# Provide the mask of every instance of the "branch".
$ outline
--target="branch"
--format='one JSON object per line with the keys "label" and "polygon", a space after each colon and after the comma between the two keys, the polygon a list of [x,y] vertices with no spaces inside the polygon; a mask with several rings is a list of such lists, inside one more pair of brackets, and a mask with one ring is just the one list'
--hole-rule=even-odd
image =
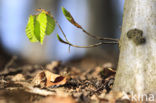
{"label": "branch", "polygon": [[57,25],[61,31],[65,39],[64,41],[57,33],[57,37],[59,41],[65,44],[68,44],[70,49],[70,46],[80,48],[90,48],[100,46],[104,44],[118,44],[118,39],[107,38],[103,38],[95,36],[89,33],[80,26],[79,28],[81,29],[88,35],[99,40],[111,40],[109,41],[101,42],[94,44],[86,46],[83,46],[75,45],[70,42],[69,41],[66,36],[66,35],[63,30],[61,26],[59,24],[55,18],[54,19]]}
{"label": "branch", "polygon": [[55,22],[58,26],[62,33],[67,42],[69,42],[63,30],[55,18],[54,17]]}
{"label": "branch", "polygon": [[69,45],[73,47],[82,48],[89,48],[96,47],[100,46],[104,44],[118,44],[118,42],[112,42],[114,41],[110,42],[101,42],[94,44],[86,46],[81,46],[75,45],[70,43]]}
{"label": "branch", "polygon": [[105,38],[97,36],[96,36],[92,34],[91,34],[81,27],[80,29],[89,36],[95,39],[100,40],[107,40],[114,41],[118,42],[119,40],[118,39],[108,38],[103,37]]}
{"label": "branch", "polygon": [[105,40],[114,41],[118,42],[120,40],[111,38],[105,38],[93,35],[88,32],[84,29],[83,28],[83,27],[76,22],[70,12],[63,7],[62,6],[62,11],[67,20],[72,24],[78,28],[79,28],[85,33],[89,36],[95,39],[100,40]]}
{"label": "branch", "polygon": [[86,46],[81,46],[75,45],[69,42],[70,41],[64,41],[57,33],[57,37],[59,41],[65,44],[68,44],[70,46],[80,48],[90,48],[100,46],[104,44],[117,44],[119,43],[115,41],[105,42],[101,42],[94,44]]}

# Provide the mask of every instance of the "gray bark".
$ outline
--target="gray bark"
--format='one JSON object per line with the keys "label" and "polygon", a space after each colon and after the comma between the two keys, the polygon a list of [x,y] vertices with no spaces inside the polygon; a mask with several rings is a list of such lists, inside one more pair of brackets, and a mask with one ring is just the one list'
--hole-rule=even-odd
{"label": "gray bark", "polygon": [[122,29],[122,34],[120,40],[120,53],[119,60],[116,77],[115,76],[114,90],[137,93],[137,94],[146,93],[152,92],[156,90],[156,0],[125,0],[124,13]]}

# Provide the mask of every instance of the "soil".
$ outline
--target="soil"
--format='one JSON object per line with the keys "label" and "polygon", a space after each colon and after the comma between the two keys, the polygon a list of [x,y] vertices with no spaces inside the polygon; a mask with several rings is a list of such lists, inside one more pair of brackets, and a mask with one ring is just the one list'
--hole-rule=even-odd
{"label": "soil", "polygon": [[[97,64],[93,59],[89,58],[87,58],[75,61],[71,61],[68,63],[62,63],[59,61],[52,61],[51,63],[43,65],[25,64],[21,64],[21,62],[19,66],[17,59],[16,61],[13,57],[6,65],[4,70],[1,70],[0,75],[0,103],[116,103],[114,102],[121,103],[129,103],[130,101],[125,99],[121,99],[121,93],[114,93],[111,91],[114,80],[115,73],[115,69],[112,63],[110,62],[106,62],[102,64]],[[46,87],[32,86],[32,81],[36,75],[40,72],[46,70],[47,70],[53,73],[58,74],[62,76],[69,77],[64,85],[56,85],[50,87]]]}

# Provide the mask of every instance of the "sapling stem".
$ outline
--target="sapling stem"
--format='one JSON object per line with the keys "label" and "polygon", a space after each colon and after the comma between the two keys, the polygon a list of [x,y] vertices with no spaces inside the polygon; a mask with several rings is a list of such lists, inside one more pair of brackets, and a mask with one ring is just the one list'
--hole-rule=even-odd
{"label": "sapling stem", "polygon": [[89,33],[82,28],[81,29],[87,34],[93,37],[94,38],[98,39],[99,40],[111,40],[109,41],[104,41],[94,44],[86,46],[81,46],[75,45],[70,42],[69,41],[66,36],[66,35],[63,30],[61,26],[59,24],[55,18],[54,19],[57,25],[61,31],[65,39],[65,42],[64,39],[62,43],[67,44],[70,46],[80,48],[90,48],[99,46],[105,44],[118,44],[118,40],[117,39],[107,38],[101,38],[93,35]]}
{"label": "sapling stem", "polygon": [[55,22],[61,31],[63,35],[67,42],[69,42],[63,30],[55,18],[54,17]]}
{"label": "sapling stem", "polygon": [[112,41],[108,42],[101,42],[94,44],[86,46],[81,46],[75,45],[70,43],[69,45],[73,47],[82,48],[89,48],[96,47],[100,46],[104,44],[118,44],[118,42]]}
{"label": "sapling stem", "polygon": [[81,25],[76,22],[70,12],[63,7],[62,6],[62,10],[64,15],[68,21],[76,27],[80,29],[86,34],[91,37],[98,40],[103,40],[114,41],[118,42],[119,40],[118,39],[108,38],[107,38],[96,36],[86,31]]}
{"label": "sapling stem", "polygon": [[109,38],[103,37],[105,38],[97,36],[96,36],[88,32],[83,28],[81,27],[80,29],[89,36],[95,39],[100,40],[105,40],[114,41],[118,42],[120,40],[118,39]]}

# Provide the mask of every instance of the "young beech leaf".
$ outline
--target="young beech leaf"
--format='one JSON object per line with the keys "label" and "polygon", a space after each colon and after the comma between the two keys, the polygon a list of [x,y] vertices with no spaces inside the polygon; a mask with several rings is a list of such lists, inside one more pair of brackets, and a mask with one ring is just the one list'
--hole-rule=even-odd
{"label": "young beech leaf", "polygon": [[68,11],[63,7],[62,6],[62,11],[67,20],[71,23],[78,28],[82,28],[73,18],[69,11]]}
{"label": "young beech leaf", "polygon": [[40,41],[40,24],[37,20],[37,16],[35,15],[34,14],[35,19],[34,20],[34,34],[37,40]]}
{"label": "young beech leaf", "polygon": [[27,26],[26,27],[26,31],[25,29],[26,33],[27,36],[31,42],[40,42],[42,45],[44,38],[45,35],[49,35],[54,31],[55,27],[55,21],[53,17],[48,13],[44,10],[42,10],[41,13],[40,13],[37,15],[30,15]]}
{"label": "young beech leaf", "polygon": [[62,11],[64,15],[68,21],[72,22],[73,17],[72,16],[70,13],[71,12],[69,12],[63,7],[62,6]]}
{"label": "young beech leaf", "polygon": [[47,22],[46,35],[49,35],[54,31],[55,27],[55,21],[53,17],[47,14]]}
{"label": "young beech leaf", "polygon": [[69,43],[65,41],[57,34],[57,39],[62,43],[69,44]]}
{"label": "young beech leaf", "polygon": [[[40,31],[40,35],[39,33],[40,36],[40,40],[39,40],[42,45],[44,38],[45,34],[46,35],[47,21],[47,15],[43,12],[42,12],[37,16],[36,21],[37,22],[39,23]],[[35,26],[36,26],[36,25],[35,24]],[[37,26],[38,26],[38,25],[37,24]]]}
{"label": "young beech leaf", "polygon": [[26,27],[25,31],[28,38],[31,42],[38,42],[38,41],[34,33],[35,27],[34,25],[35,21],[35,16],[30,15],[27,26]]}

